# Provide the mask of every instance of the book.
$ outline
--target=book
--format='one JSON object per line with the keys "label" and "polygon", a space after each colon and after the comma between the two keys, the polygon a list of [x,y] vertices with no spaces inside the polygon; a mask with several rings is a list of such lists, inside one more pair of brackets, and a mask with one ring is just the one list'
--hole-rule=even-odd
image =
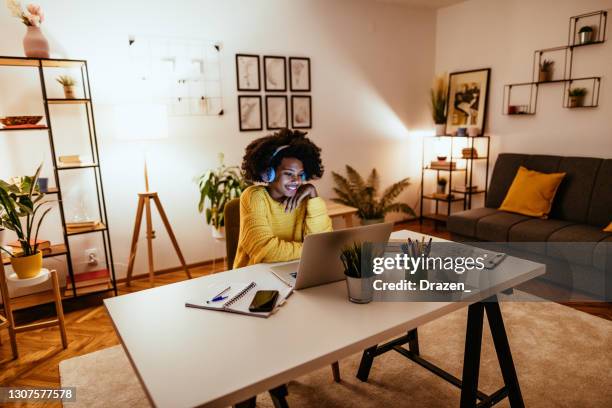
{"label": "book", "polygon": [[[291,295],[293,288],[279,279],[270,272],[254,281],[248,282],[229,282],[221,284],[211,285],[203,295],[201,299],[195,300],[189,300],[184,304],[187,307],[228,312],[266,318],[275,313],[279,306]],[[278,290],[279,294],[277,302],[273,311],[269,312],[253,312],[249,311],[249,306],[258,290]],[[226,288],[230,288],[222,296],[227,296],[223,301],[213,302],[212,300],[215,296],[224,291]]]}
{"label": "book", "polygon": [[[42,251],[46,250],[50,251],[51,243],[49,240],[38,240],[37,239],[36,244],[38,244],[38,249]],[[20,251],[21,251],[21,243],[18,241],[14,241],[7,244],[9,246],[13,249],[13,254],[16,254],[15,250]],[[35,241],[34,240],[30,240],[30,245],[34,245]]]}
{"label": "book", "polygon": [[62,156],[58,156],[60,157],[58,159],[60,163],[67,164],[77,164],[81,163],[81,159],[80,155],[66,155]]}
{"label": "book", "polygon": [[433,193],[432,195],[434,198],[446,200],[450,200],[454,199],[454,195],[453,194],[439,193]]}
{"label": "book", "polygon": [[431,161],[430,166],[430,168],[435,169],[445,169],[443,170],[450,169],[456,169],[456,162],[442,161]]}
{"label": "book", "polygon": [[66,229],[68,233],[73,233],[89,231],[93,230],[97,228],[102,225],[101,222],[97,221],[93,221],[89,222],[69,223],[66,223]]}
{"label": "book", "polygon": [[[87,287],[99,285],[110,285],[110,274],[108,269],[101,269],[92,271],[74,274],[74,282],[77,289]],[[66,280],[66,290],[72,290],[72,283],[69,277]]]}

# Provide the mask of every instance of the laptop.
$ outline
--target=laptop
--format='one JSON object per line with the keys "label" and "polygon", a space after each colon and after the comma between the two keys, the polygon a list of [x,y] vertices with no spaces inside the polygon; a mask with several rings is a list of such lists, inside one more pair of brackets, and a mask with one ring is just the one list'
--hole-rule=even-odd
{"label": "laptop", "polygon": [[393,228],[393,223],[382,223],[307,235],[304,240],[300,260],[273,266],[270,270],[280,279],[297,290],[343,280],[344,276],[344,269],[340,257],[342,249],[356,242],[361,243],[365,242],[382,243],[387,243]]}

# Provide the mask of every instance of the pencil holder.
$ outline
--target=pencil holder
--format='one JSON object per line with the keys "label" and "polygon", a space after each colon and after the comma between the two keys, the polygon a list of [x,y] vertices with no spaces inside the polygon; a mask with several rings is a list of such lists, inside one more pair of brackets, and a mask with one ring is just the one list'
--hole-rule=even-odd
{"label": "pencil holder", "polygon": [[428,278],[428,271],[427,264],[431,247],[431,239],[428,243],[415,241],[409,239],[408,242],[404,243],[400,246],[403,253],[407,255],[410,259],[409,268],[405,269],[405,279],[408,281],[412,281],[418,284],[420,280]]}

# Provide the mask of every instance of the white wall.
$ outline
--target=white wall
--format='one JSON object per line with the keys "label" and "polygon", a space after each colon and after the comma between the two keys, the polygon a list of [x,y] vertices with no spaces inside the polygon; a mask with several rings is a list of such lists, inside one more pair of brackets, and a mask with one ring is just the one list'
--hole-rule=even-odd
{"label": "white wall", "polygon": [[[612,158],[612,46],[610,42],[576,49],[574,57],[575,76],[602,76],[599,107],[594,109],[563,109],[562,104],[563,84],[541,85],[536,116],[502,116],[502,96],[504,84],[531,81],[531,69],[534,50],[567,44],[569,18],[574,15],[612,8],[612,0],[471,0],[438,10],[436,36],[436,73],[449,72],[486,67],[492,68],[487,121],[488,132],[492,137],[494,156],[500,152],[515,152],[601,157]],[[608,39],[610,35],[610,21],[608,27]]]}
{"label": "white wall", "polygon": [[[238,133],[234,54],[239,52],[310,57],[312,62],[313,128],[309,135],[322,147],[326,174],[317,185],[322,196],[332,196],[331,170],[341,170],[346,162],[365,173],[375,165],[383,176],[383,185],[402,177],[412,177],[414,184],[403,198],[414,205],[420,170],[420,132],[432,128],[427,105],[427,94],[434,68],[435,11],[367,1],[296,0],[138,1],[109,0],[97,1],[41,0],[47,19],[43,26],[44,33],[51,40],[52,57],[87,59],[89,63],[113,249],[118,276],[124,276],[137,201],[136,193],[143,188],[141,152],[137,146],[115,140],[112,119],[112,108],[130,89],[125,80],[128,35],[134,34],[219,40],[223,43],[222,75],[226,114],[221,117],[174,117],[170,119],[171,137],[152,146],[149,155],[151,180],[160,195],[187,261],[191,263],[222,256],[224,252],[223,245],[215,244],[203,219],[197,212],[198,193],[193,178],[216,164],[217,152],[224,151],[228,164],[239,164],[245,147],[253,139],[266,133]],[[28,172],[42,159],[49,161],[48,152],[30,147],[40,139],[45,147],[44,136],[25,133],[1,134],[0,177]],[[12,70],[0,75],[0,116],[42,111],[42,107],[31,102],[37,94],[35,74]],[[21,41],[26,28],[0,6],[0,55],[22,55]],[[179,265],[161,224],[156,218],[155,262],[158,269]],[[77,141],[79,132],[68,127],[61,136],[68,153]],[[137,263],[139,272],[146,270],[142,235]],[[77,188],[71,191],[74,203],[84,193]],[[66,127],[71,113],[58,113]],[[83,248],[100,245],[93,240],[80,243]],[[46,234],[53,237],[51,221]]]}

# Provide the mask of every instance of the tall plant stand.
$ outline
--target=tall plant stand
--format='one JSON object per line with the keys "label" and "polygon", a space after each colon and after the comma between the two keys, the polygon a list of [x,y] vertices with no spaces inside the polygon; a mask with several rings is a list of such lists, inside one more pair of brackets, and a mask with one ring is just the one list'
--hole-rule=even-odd
{"label": "tall plant stand", "polygon": [[[173,231],[159,198],[157,192],[146,192],[138,194],[139,198],[129,260],[127,274],[126,285],[130,286],[137,249],[137,245],[139,237],[143,215],[146,215],[146,231],[148,259],[149,279],[152,288],[154,285],[154,276],[155,272],[153,258],[153,240],[155,237],[155,231],[153,230],[151,212],[151,200],[154,203],[162,220],[176,252],[181,263],[182,269],[186,272],[188,279],[192,278]],[[148,188],[148,179],[147,181],[147,190]]]}

